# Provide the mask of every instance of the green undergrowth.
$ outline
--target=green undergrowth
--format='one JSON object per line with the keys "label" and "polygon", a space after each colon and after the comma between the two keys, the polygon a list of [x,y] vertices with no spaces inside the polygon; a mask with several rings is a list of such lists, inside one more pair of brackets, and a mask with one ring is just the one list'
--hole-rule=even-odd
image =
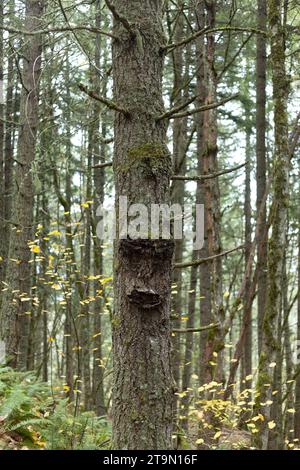
{"label": "green undergrowth", "polygon": [[110,444],[111,429],[109,424],[105,418],[95,416],[94,412],[84,412],[80,408],[75,412],[74,405],[69,403],[68,399],[64,396],[63,387],[58,386],[52,387],[36,378],[35,374],[19,372],[7,367],[0,367],[0,450],[10,449],[65,450],[107,449]]}

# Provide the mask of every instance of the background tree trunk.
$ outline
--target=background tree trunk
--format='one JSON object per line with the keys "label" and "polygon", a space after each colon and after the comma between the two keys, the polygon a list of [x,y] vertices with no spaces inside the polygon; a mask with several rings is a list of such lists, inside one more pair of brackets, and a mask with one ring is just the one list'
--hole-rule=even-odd
{"label": "background tree trunk", "polygon": [[[256,170],[257,192],[257,212],[259,212],[266,188],[266,97],[266,65],[267,61],[266,48],[266,38],[262,35],[257,35],[256,48]],[[258,320],[257,324],[258,340],[258,356],[260,355],[262,342],[262,328],[265,309],[267,278],[267,244],[266,221],[266,206],[263,211],[259,227],[257,246],[258,284],[257,299],[257,316]],[[257,27],[261,30],[266,30],[267,26],[267,9],[266,0],[257,0]]]}
{"label": "background tree trunk", "polygon": [[[266,296],[266,303],[263,324],[262,348],[259,361],[258,378],[258,400],[265,405],[260,405],[260,409],[265,418],[260,435],[262,449],[268,449],[270,442],[270,430],[267,424],[271,416],[271,407],[267,403],[271,400],[276,369],[269,364],[276,363],[279,345],[278,340],[278,324],[281,307],[281,297],[283,265],[286,246],[286,238],[287,212],[289,196],[289,176],[290,158],[288,140],[288,124],[287,109],[288,83],[285,68],[285,32],[282,22],[282,2],[278,0],[268,0],[268,13],[271,42],[271,55],[273,88],[275,140],[273,167],[273,201],[271,209],[272,232],[268,244],[268,280]],[[265,384],[270,384],[268,388]]]}
{"label": "background tree trunk", "polygon": [[[25,59],[23,60],[22,81],[23,86],[21,98],[20,121],[16,172],[15,173],[15,185],[13,199],[12,219],[13,227],[10,233],[9,259],[7,268],[6,281],[9,287],[3,297],[1,313],[1,328],[2,336],[5,341],[10,364],[15,367],[25,369],[27,365],[27,360],[29,325],[29,316],[31,312],[31,266],[29,262],[32,257],[28,243],[33,237],[33,217],[34,195],[33,177],[36,139],[38,120],[38,89],[41,66],[41,57],[42,47],[41,36],[35,35],[26,40],[26,46],[24,50]],[[39,0],[26,0],[26,7],[25,30],[32,31],[40,29],[40,22],[43,11],[43,2]]]}

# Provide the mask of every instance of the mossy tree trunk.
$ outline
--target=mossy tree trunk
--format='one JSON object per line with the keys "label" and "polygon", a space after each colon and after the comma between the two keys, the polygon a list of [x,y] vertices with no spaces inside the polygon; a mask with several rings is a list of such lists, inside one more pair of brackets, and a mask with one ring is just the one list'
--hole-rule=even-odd
{"label": "mossy tree trunk", "polygon": [[[115,246],[115,263],[114,272],[115,294],[115,309],[113,319],[113,346],[114,366],[113,405],[113,449],[168,449],[172,448],[173,392],[170,353],[170,292],[173,245],[171,240],[134,239],[117,239]],[[118,113],[115,120],[115,130],[114,165],[117,206],[119,196],[128,196],[128,204],[142,203],[149,207],[153,203],[169,203],[169,185],[172,163],[166,143],[167,123],[156,119],[164,110],[162,95],[162,77],[164,57],[161,46],[166,44],[162,26],[162,0],[115,0],[114,5],[120,15],[127,18],[132,25],[132,35],[117,18],[113,31],[121,38],[113,43],[114,100],[128,109],[129,115]]]}
{"label": "mossy tree trunk", "polygon": [[[31,311],[31,254],[28,242],[33,239],[33,221],[34,189],[33,180],[36,139],[38,119],[38,90],[41,65],[42,39],[40,35],[34,35],[27,38],[22,52],[24,56],[22,74],[22,86],[18,148],[17,153],[17,163],[15,173],[15,184],[13,196],[12,219],[13,226],[10,233],[10,241],[6,277],[8,287],[4,294],[1,311],[1,335],[6,344],[6,349],[10,364],[15,367],[24,369],[27,365],[29,322]],[[26,0],[25,30],[30,31],[40,30],[41,18],[43,11],[43,1],[37,0]]]}
{"label": "mossy tree trunk", "polygon": [[0,88],[0,154],[0,284],[4,279],[4,268],[5,246],[4,242],[5,238],[5,224],[4,220],[5,210],[4,211],[5,203],[4,178],[4,110],[3,82],[3,67],[4,51],[3,36],[4,14],[3,4],[1,1],[0,8]]}
{"label": "mossy tree trunk", "polygon": [[[300,373],[296,377],[295,392],[295,409],[294,422],[295,438],[300,439]],[[298,295],[297,306],[297,340],[300,341],[300,295]],[[297,269],[298,281],[298,294],[300,291],[300,231],[299,229],[298,238],[298,265]],[[298,363],[297,368],[298,372],[300,370],[300,366]],[[300,175],[300,170],[299,173]]]}
{"label": "mossy tree trunk", "polygon": [[281,309],[282,274],[283,270],[284,254],[286,247],[286,229],[289,194],[288,190],[290,158],[288,140],[288,121],[287,108],[288,84],[285,67],[285,32],[282,20],[282,12],[283,2],[278,0],[268,0],[268,14],[270,38],[274,108],[274,126],[275,138],[273,164],[272,204],[270,217],[272,231],[268,243],[268,280],[266,296],[266,303],[263,324],[262,346],[259,361],[257,392],[258,396],[257,400],[259,408],[265,419],[262,424],[258,439],[258,445],[263,449],[267,449],[274,440],[269,434],[276,432],[276,428],[271,430],[267,424],[271,417],[270,401],[272,401],[273,386],[276,375],[276,367],[272,367],[276,361],[278,353],[278,321]]}
{"label": "mossy tree trunk", "polygon": [[[201,324],[208,324],[212,321],[223,323],[222,288],[222,264],[221,257],[206,265],[201,266],[200,286],[201,308]],[[205,208],[205,239],[207,256],[214,256],[221,252],[220,237],[220,195],[218,178],[203,180],[203,200]],[[216,109],[203,112],[202,130],[198,144],[202,157],[202,174],[218,173],[218,157],[217,136],[218,130]],[[223,375],[222,358],[223,340],[219,334],[221,330],[217,329],[209,332],[200,339],[204,344],[201,348],[203,365],[201,369],[201,375],[204,383],[210,383],[216,375],[220,381]],[[205,85],[204,92],[204,101],[209,104],[217,101],[217,77],[215,67],[215,50],[216,46],[214,33],[208,33],[202,58],[204,70],[203,75]],[[205,2],[206,27],[214,28],[216,23],[216,1]],[[214,353],[218,353],[218,359],[214,358]]]}
{"label": "mossy tree trunk", "polygon": [[[260,210],[260,208],[266,189],[266,61],[266,38],[262,35],[257,35],[256,56],[256,156],[257,204],[257,214]],[[258,355],[260,354],[262,341],[262,327],[266,298],[267,270],[267,244],[266,221],[266,207],[264,207],[259,225],[257,257],[258,272],[257,308],[258,326],[257,330],[258,334]],[[266,0],[257,0],[257,27],[261,30],[266,30],[267,24],[267,9]]]}
{"label": "mossy tree trunk", "polygon": [[[104,307],[104,299],[97,297],[97,290],[99,290],[99,282],[95,281],[93,286],[95,298],[93,316],[94,314],[93,328],[94,333],[93,346],[93,362],[92,385],[93,401],[96,414],[100,416],[106,415],[104,387],[104,370],[102,362],[103,358],[102,351],[102,342],[103,338],[102,331],[102,318]],[[94,221],[93,226],[93,235],[94,271],[94,275],[103,274],[104,264],[103,250],[101,241],[96,237],[96,219],[97,209],[99,205],[103,204],[104,199],[105,172],[104,168],[99,168],[94,170],[93,183],[94,181],[94,198],[93,217]],[[105,161],[105,152],[106,125],[105,120],[100,124],[100,114],[101,110],[99,102],[95,101],[93,105],[93,116],[92,123],[94,139],[93,140],[93,167]],[[100,33],[95,36],[95,63],[97,70],[94,68],[93,79],[96,93],[106,95],[107,81],[106,76],[102,81],[99,72],[101,65],[105,68],[107,59],[103,51],[103,43]],[[103,0],[97,0],[95,6],[96,11],[95,26],[100,29],[103,22],[101,9],[103,4]],[[101,132],[102,141],[101,143],[99,136]],[[99,89],[102,84],[102,90]]]}
{"label": "mossy tree trunk", "polygon": [[[185,152],[187,133],[187,117],[173,120],[173,158],[174,174],[185,173],[186,164],[185,159]],[[187,99],[186,94],[188,94],[188,85],[184,90],[182,87],[183,81],[187,79],[184,75],[184,56],[182,48],[177,48],[173,53],[173,61],[174,79],[172,95],[172,106],[179,106]],[[180,319],[183,305],[182,298],[182,270],[174,270],[172,280],[172,284],[176,292],[172,297],[172,314],[173,320],[172,324],[175,328],[179,328],[181,323]],[[180,338],[178,334],[172,335],[172,364],[174,380],[178,389],[180,388],[180,361],[181,357]],[[173,204],[180,204],[183,208],[185,185],[184,181],[173,181],[171,191]],[[179,42],[183,39],[185,30],[185,20],[183,14],[179,14],[175,29],[175,41]],[[174,258],[174,262],[182,263],[183,250],[184,246],[183,239],[175,241]],[[181,11],[183,7],[183,3],[181,0],[177,5]],[[174,408],[177,408],[177,397],[175,394],[174,399]]]}

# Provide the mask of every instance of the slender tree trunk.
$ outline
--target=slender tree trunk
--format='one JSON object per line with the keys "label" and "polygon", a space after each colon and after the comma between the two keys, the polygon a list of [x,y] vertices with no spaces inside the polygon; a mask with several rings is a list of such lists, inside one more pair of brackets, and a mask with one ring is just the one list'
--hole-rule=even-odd
{"label": "slender tree trunk", "polygon": [[272,232],[268,244],[268,280],[266,296],[266,303],[263,324],[262,348],[259,361],[257,391],[260,410],[265,419],[261,426],[258,443],[264,449],[269,448],[270,438],[270,430],[267,424],[270,418],[270,407],[268,403],[272,398],[275,368],[268,365],[276,362],[279,347],[278,340],[278,320],[281,308],[281,298],[283,263],[286,246],[286,229],[289,194],[288,186],[289,182],[289,169],[290,163],[288,139],[288,123],[287,108],[288,86],[285,67],[285,32],[281,18],[282,0],[268,0],[268,6],[269,28],[270,32],[274,109],[275,140],[273,170],[273,200],[271,210]]}
{"label": "slender tree trunk", "polygon": [[[173,158],[174,174],[185,173],[186,164],[185,163],[185,152],[186,140],[187,122],[186,118],[173,120]],[[177,48],[173,54],[174,78],[172,97],[172,106],[180,106],[186,98],[182,85],[184,78],[184,57],[182,48]],[[172,283],[176,291],[172,299],[172,310],[173,320],[172,324],[177,330],[180,326],[180,319],[182,311],[182,270],[174,270],[173,275]],[[178,334],[172,335],[172,365],[174,378],[177,388],[180,389],[180,364],[181,360],[180,338]],[[172,203],[178,204],[183,208],[185,184],[184,181],[173,181],[172,186]],[[183,39],[184,31],[184,16],[180,12],[176,23],[175,34],[175,40],[178,42]],[[175,241],[174,261],[179,263],[182,262],[183,250],[183,239]],[[174,408],[177,409],[177,397],[175,394],[174,399]],[[183,8],[183,3],[181,0],[178,4],[179,10]]]}
{"label": "slender tree trunk", "polygon": [[[33,239],[33,215],[34,191],[32,177],[38,119],[38,88],[41,65],[42,42],[39,34],[26,39],[26,46],[24,50],[25,59],[23,60],[22,79],[23,88],[21,98],[20,121],[16,171],[15,176],[16,182],[14,191],[12,216],[14,227],[11,231],[10,238],[9,259],[7,268],[6,279],[9,288],[4,294],[1,312],[1,335],[5,342],[9,361],[12,366],[25,369],[27,365],[27,359],[29,324],[29,317],[31,309],[31,300],[23,300],[31,298],[31,266],[29,262],[31,258],[31,253],[27,242]],[[26,0],[26,9],[25,30],[32,31],[40,29],[40,22],[43,11],[43,3],[38,0]]]}
{"label": "slender tree trunk", "polygon": [[[96,414],[102,416],[106,414],[104,391],[104,370],[102,362],[102,318],[104,303],[97,292],[99,289],[99,282],[94,283],[94,294],[96,298],[94,305],[94,322],[93,326],[94,332],[94,342],[93,347],[94,351],[93,360],[93,400]],[[105,161],[105,145],[103,142],[106,137],[106,123],[102,121],[101,130],[102,144],[98,137],[100,130],[100,105],[95,100],[93,112],[94,139],[93,148],[93,165],[95,166]],[[96,214],[98,206],[102,205],[104,201],[104,193],[105,175],[104,168],[99,168],[94,170],[94,212],[93,217],[96,222]],[[96,224],[94,222],[93,227],[94,243],[93,247],[94,257],[94,275],[103,274],[104,270],[103,261],[103,251],[100,240],[96,237],[95,228]],[[98,70],[100,70],[101,62],[101,56],[103,60],[103,67],[105,70],[106,58],[101,52],[102,46],[101,35],[97,34],[95,42],[95,64]],[[101,27],[101,0],[97,0],[95,7],[96,9],[96,17],[95,26],[100,29]],[[95,85],[95,91],[100,95],[100,76],[97,70],[94,77]],[[104,96],[106,95],[107,79],[106,76],[103,81]]]}
{"label": "slender tree trunk", "polygon": [[[246,166],[245,181],[245,201],[244,205],[245,221],[245,266],[247,266],[251,255],[251,241],[252,227],[251,218],[252,214],[251,201],[251,123],[247,123],[246,136],[246,159],[248,163]],[[243,379],[248,376],[252,375],[252,302],[250,297],[251,295],[251,284],[252,270],[247,278],[244,299],[244,309],[250,309],[250,311],[245,311],[244,316],[250,319],[247,325],[247,330],[245,335],[244,356],[244,375]],[[252,381],[248,379],[244,387],[251,388]]]}
{"label": "slender tree trunk", "polygon": [[[84,406],[86,410],[89,410],[91,406],[91,377],[90,362],[91,340],[90,315],[90,307],[89,302],[82,305],[81,312],[81,343],[84,395]],[[91,208],[89,204],[85,211],[85,226],[83,258],[82,262],[83,294],[84,299],[88,299],[90,296],[90,282],[89,277],[91,273],[91,237],[92,233],[91,228]],[[92,182],[91,178],[92,166],[92,159],[93,137],[90,128],[89,134],[87,172],[86,187],[86,201],[91,201],[92,195]]]}
{"label": "slender tree trunk", "polygon": [[[202,326],[211,323],[212,318],[211,305],[211,266],[207,264],[200,265],[200,322]],[[200,36],[196,43],[197,53],[197,93],[200,107],[204,103],[207,98],[207,87],[208,85],[206,61],[206,48],[203,36]],[[206,383],[209,358],[210,333],[203,332],[200,338],[199,379],[201,384]],[[203,133],[204,117],[204,113],[200,113],[196,115],[197,143],[197,152],[198,158],[197,165],[199,174],[205,174],[206,168],[204,154],[205,145]],[[199,252],[199,257],[207,258],[209,256],[208,249],[208,214],[205,197],[205,184],[199,182],[197,186],[198,199],[198,203],[205,204],[205,213],[204,236],[205,241],[203,249]],[[195,4],[195,18],[197,30],[202,30],[205,25],[205,9],[203,0],[198,0]]]}
{"label": "slender tree trunk", "polygon": [[[191,380],[191,373],[193,365],[193,356],[194,340],[193,333],[187,333],[185,340],[185,350],[183,370],[182,377],[182,391],[186,393],[190,386]],[[190,282],[190,286],[188,306],[188,319],[186,325],[186,329],[193,329],[195,322],[196,298],[196,294],[198,275],[198,267],[194,266],[191,269]],[[189,430],[188,429],[188,413],[190,397],[188,393],[182,398],[182,408],[181,415],[186,418],[182,421],[182,426],[185,431]],[[196,250],[193,258],[198,259]]]}
{"label": "slender tree trunk", "polygon": [[[14,146],[13,141],[14,127],[13,122],[15,117],[13,93],[14,89],[14,59],[11,48],[8,48],[9,54],[7,61],[7,91],[6,96],[5,131],[4,154],[5,158],[4,165],[4,187],[5,203],[4,208],[5,230],[3,244],[5,248],[5,252],[7,255],[9,248],[9,222],[11,218],[12,195],[13,181],[12,175],[13,171],[13,158]],[[14,1],[9,1],[9,15],[14,14]],[[9,33],[8,38],[9,45],[13,42],[12,33]],[[4,267],[6,268],[7,259],[4,259]]]}
{"label": "slender tree trunk", "polygon": [[[207,238],[207,250],[208,256],[213,256],[221,252],[220,232],[220,196],[218,178],[204,180],[204,200],[206,216],[205,218]],[[203,174],[208,174],[218,172],[217,152],[218,154],[217,139],[217,119],[216,110],[212,110],[208,110],[203,113],[203,131],[202,135],[203,143]],[[210,301],[211,313],[207,312],[201,320],[208,321],[210,317],[217,322],[223,323],[222,286],[222,262],[220,258],[216,258],[213,262],[208,264],[209,276],[206,273],[205,282],[206,288],[204,292],[208,289],[208,282],[210,282]],[[208,383],[212,381],[214,377],[218,377],[218,381],[223,379],[222,353],[223,341],[219,342],[219,334],[220,330],[212,330],[208,335],[204,355],[204,382]],[[215,41],[214,32],[207,35],[206,53],[204,59],[205,78],[207,85],[205,101],[208,103],[212,103],[216,101],[217,86],[215,66]],[[211,28],[215,28],[216,14],[216,1],[205,2],[207,21],[207,26]],[[218,354],[216,365],[213,356],[215,352]],[[201,275],[200,283],[203,280]]]}
{"label": "slender tree trunk", "polygon": [[3,82],[4,74],[3,76],[4,56],[3,29],[4,23],[4,11],[3,4],[1,1],[0,8],[0,285],[4,278],[4,267],[5,247],[4,243],[5,237],[5,224],[4,220],[5,212],[4,208],[5,206],[4,173],[4,93]]}
{"label": "slender tree trunk", "polygon": [[[266,38],[262,35],[257,35],[256,68],[256,157],[257,203],[257,210],[259,212],[266,188],[266,61]],[[259,226],[257,245],[258,285],[257,297],[258,339],[258,355],[260,355],[262,342],[263,320],[265,310],[267,279],[267,244],[266,221],[266,208],[265,206]],[[267,24],[267,9],[266,0],[257,0],[257,27],[261,30],[266,30]]]}
{"label": "slender tree trunk", "polygon": [[[290,308],[288,296],[289,292],[288,287],[288,279],[287,262],[285,258],[284,271],[283,298],[283,319],[282,323],[283,335],[283,341],[282,350],[283,354],[281,354],[282,362],[285,358],[285,375],[287,384],[292,383],[293,379],[294,371],[292,354],[291,333],[289,324]],[[283,449],[284,439],[285,435],[290,442],[292,435],[290,431],[294,428],[293,424],[294,418],[293,414],[288,412],[282,413],[282,391],[280,392],[281,401],[279,404],[279,410],[281,417],[282,430],[279,442],[278,443],[278,448]],[[294,391],[293,387],[287,395],[286,401],[284,405],[285,410],[290,410],[294,408]],[[282,390],[281,386],[279,390]]]}
{"label": "slender tree trunk", "polygon": [[[113,449],[172,449],[172,430],[173,414],[172,410],[173,392],[170,353],[170,301],[171,263],[173,252],[173,241],[162,239],[117,239],[115,246],[115,309],[113,320],[114,385],[113,390]],[[114,100],[129,110],[129,116],[118,112],[115,121],[115,140],[114,165],[117,207],[120,195],[128,197],[128,204],[141,203],[147,206],[169,202],[169,184],[172,165],[166,142],[166,122],[155,118],[163,112],[162,86],[163,56],[161,47],[165,42],[162,25],[162,0],[138,0],[133,3],[128,0],[118,0],[113,3],[117,11],[134,25],[134,33],[130,34],[117,19],[113,30],[122,39],[113,43]]]}
{"label": "slender tree trunk", "polygon": [[[298,373],[296,378],[295,391],[295,411],[294,420],[295,438],[300,440],[300,364],[298,364],[296,369]],[[300,339],[300,294],[299,296],[300,288],[300,228],[298,228],[298,267],[297,271],[298,277],[298,289],[297,312],[297,335],[296,339],[299,343]]]}

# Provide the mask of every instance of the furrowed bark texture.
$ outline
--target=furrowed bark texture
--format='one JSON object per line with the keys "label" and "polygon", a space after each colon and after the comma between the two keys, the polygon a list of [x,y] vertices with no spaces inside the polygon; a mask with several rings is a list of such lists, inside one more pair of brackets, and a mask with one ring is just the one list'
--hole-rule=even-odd
{"label": "furrowed bark texture", "polygon": [[[256,68],[256,168],[257,190],[257,210],[258,212],[266,190],[266,64],[267,60],[266,47],[266,38],[262,35],[257,35]],[[258,319],[258,355],[260,354],[262,341],[262,328],[266,299],[267,271],[267,245],[266,222],[266,208],[265,206],[259,226],[257,257],[258,271],[257,311]],[[265,30],[267,25],[267,9],[266,0],[258,0],[257,5],[258,9],[257,18],[257,25],[260,30]]]}
{"label": "furrowed bark texture", "polygon": [[[27,41],[23,52],[26,58],[23,62],[22,79],[23,86],[21,98],[19,135],[16,170],[15,175],[15,185],[13,197],[12,219],[15,226],[10,235],[10,243],[6,277],[8,288],[5,292],[3,297],[1,317],[1,334],[6,344],[6,350],[11,365],[20,368],[26,368],[27,362],[28,337],[29,331],[29,317],[31,313],[31,267],[30,263],[31,255],[28,243],[33,238],[33,209],[34,201],[33,172],[33,163],[35,154],[36,134],[38,119],[38,86],[41,67],[41,57],[42,45],[40,36],[34,36]],[[29,31],[39,30],[40,20],[43,10],[43,1],[27,0],[26,7],[25,29]]]}
{"label": "furrowed bark texture", "polygon": [[[113,392],[113,449],[170,449],[172,445],[172,412],[173,390],[170,355],[170,327],[169,322],[170,304],[171,265],[173,250],[173,242],[169,240],[146,240],[117,239],[115,246],[115,309],[113,323],[114,383]],[[114,100],[129,110],[130,115],[116,114],[115,131],[114,165],[117,206],[119,196],[128,196],[128,205],[134,203],[143,203],[149,207],[151,203],[167,203],[169,198],[169,183],[172,166],[166,143],[166,122],[154,119],[163,113],[162,86],[163,56],[160,48],[165,42],[162,26],[162,2],[158,0],[119,0],[114,2],[115,9],[131,23],[135,34],[131,35],[122,25],[120,21],[116,20],[114,29],[120,40],[113,43]]]}
{"label": "furrowed bark texture", "polygon": [[[286,247],[286,231],[289,194],[288,190],[289,172],[288,120],[287,109],[288,85],[285,68],[285,34],[281,16],[282,1],[278,0],[268,0],[268,12],[271,41],[271,55],[273,88],[275,141],[273,167],[273,200],[271,210],[272,233],[268,243],[268,281],[266,297],[266,303],[263,324],[262,346],[259,363],[258,378],[258,401],[263,404],[272,399],[272,386],[274,379],[274,368],[270,368],[269,364],[276,361],[279,347],[278,340],[278,320],[281,308],[282,274],[284,254]],[[265,419],[261,432],[259,436],[260,440],[259,445],[266,450],[271,442],[270,431],[266,424],[270,418],[270,405],[260,405],[260,410]]]}

